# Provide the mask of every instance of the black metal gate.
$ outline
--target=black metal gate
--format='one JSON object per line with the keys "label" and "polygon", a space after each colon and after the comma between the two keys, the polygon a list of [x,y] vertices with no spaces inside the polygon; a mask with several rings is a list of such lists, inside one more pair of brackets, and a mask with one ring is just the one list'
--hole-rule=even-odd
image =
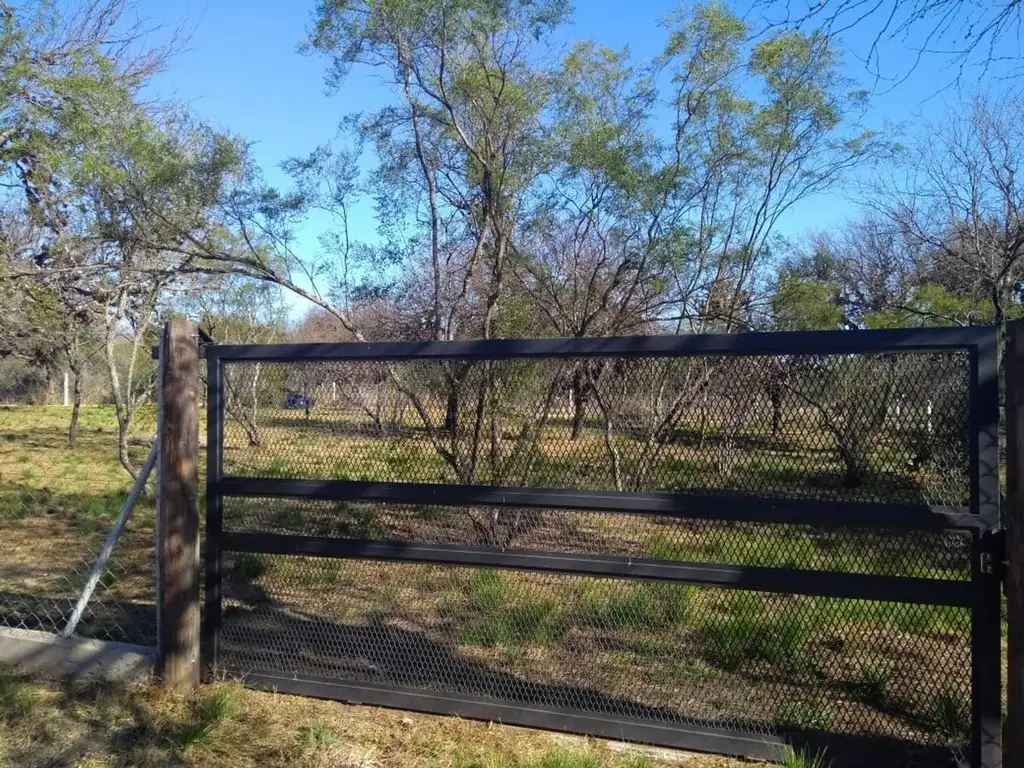
{"label": "black metal gate", "polygon": [[786,745],[827,752],[834,765],[999,765],[1001,728],[997,336],[990,328],[615,338],[208,346],[208,447],[204,661],[210,669],[279,691],[469,717],[705,751],[778,759]]}

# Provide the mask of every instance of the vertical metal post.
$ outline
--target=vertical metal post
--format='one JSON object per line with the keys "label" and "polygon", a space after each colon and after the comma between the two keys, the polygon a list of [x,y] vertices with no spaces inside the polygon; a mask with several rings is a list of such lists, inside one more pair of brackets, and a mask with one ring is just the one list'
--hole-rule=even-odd
{"label": "vertical metal post", "polygon": [[1007,723],[1004,748],[1004,765],[1009,766],[1024,765],[1024,321],[1016,321],[1008,325],[1008,346],[1004,360],[1006,379],[1006,453],[1007,506],[1004,516],[1006,532],[1006,576],[1005,583],[1007,610]]}
{"label": "vertical metal post", "polygon": [[[222,574],[222,559],[220,542],[222,531],[222,499],[220,491],[220,481],[223,475],[223,363],[214,355],[207,355],[207,477],[205,572],[205,599],[202,644],[203,666],[213,675],[217,671],[222,612],[221,582]],[[212,345],[206,348],[212,351]]]}
{"label": "vertical metal post", "polygon": [[996,329],[992,329],[991,335],[970,352],[970,451],[971,511],[985,521],[987,529],[976,536],[972,548],[972,579],[974,598],[971,616],[972,651],[971,765],[977,768],[997,768],[1002,765],[1001,740],[1001,643],[999,559],[994,531],[999,526],[999,448],[998,437],[999,415],[998,336]]}

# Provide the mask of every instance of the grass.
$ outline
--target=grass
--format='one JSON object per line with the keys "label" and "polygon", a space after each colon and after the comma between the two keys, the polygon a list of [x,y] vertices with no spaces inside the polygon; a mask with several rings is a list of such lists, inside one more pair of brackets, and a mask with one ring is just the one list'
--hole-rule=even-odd
{"label": "grass", "polygon": [[571,751],[566,749],[555,751],[541,758],[537,764],[537,768],[600,768],[600,761],[596,755],[583,751]]}
{"label": "grass", "polygon": [[26,686],[9,671],[0,666],[0,721],[11,722],[23,717],[29,713],[32,707],[32,701],[30,693]]}
{"label": "grass", "polygon": [[[260,592],[337,625],[381,622],[415,630],[482,664],[494,664],[539,683],[556,683],[570,676],[610,693],[670,702],[685,700],[713,718],[738,703],[748,716],[770,721],[778,715],[773,703],[803,684],[855,693],[849,720],[886,716],[876,710],[892,700],[953,742],[961,737],[957,704],[924,694],[920,681],[958,684],[970,617],[965,609],[817,598],[788,599],[655,582],[590,579],[489,570],[474,571],[336,561],[232,554],[232,577],[259,581]],[[108,407],[84,408],[79,446],[69,450],[63,437],[67,414],[63,408],[0,408],[0,514],[5,534],[5,557],[0,566],[0,590],[69,599],[100,545],[130,483],[114,452],[115,421]],[[920,536],[879,539],[879,533],[761,525],[682,522],[640,516],[563,512],[543,515],[539,527],[525,530],[512,546],[556,550],[565,545],[608,554],[673,561],[718,562],[962,578],[965,567],[947,541]],[[453,480],[422,434],[410,429],[410,438],[378,438],[334,428],[322,412],[277,425],[269,412],[261,446],[249,447],[230,433],[225,461],[244,474],[259,474],[271,466],[285,475],[380,480]],[[324,535],[452,542],[473,536],[460,510],[426,506],[325,503],[319,506],[238,498],[225,506],[225,525],[256,521],[287,531]],[[562,426],[552,425],[538,451],[537,475],[550,484],[605,487],[601,440],[589,432],[570,442]],[[142,602],[152,601],[152,510],[147,499],[134,515],[100,594]],[[796,445],[771,447],[774,478],[828,497],[832,459]],[[707,481],[711,452],[682,441],[665,446],[665,464],[653,473],[652,487],[679,487],[698,492]],[[204,720],[192,711],[178,723],[190,754],[237,717]],[[737,465],[736,486],[740,492],[770,478],[757,464],[760,447]],[[721,685],[726,701],[720,712],[705,692],[686,700],[678,691],[687,685],[706,691]],[[814,713],[786,704],[782,719],[813,724]],[[781,693],[765,688],[740,701],[736,695],[770,680],[783,680]],[[115,621],[82,625],[97,637],[118,630]],[[919,661],[897,663],[905,648],[919,653]],[[138,431],[152,430],[147,414],[140,412]],[[876,669],[856,665],[864,658],[877,660]],[[459,571],[457,581],[431,575]],[[632,679],[643,680],[645,689],[626,687]],[[579,670],[592,670],[593,680],[583,680]]]}
{"label": "grass", "polygon": [[526,589],[515,589],[509,579],[498,571],[486,569],[478,572],[470,587],[461,618],[463,626],[459,634],[461,642],[489,646],[519,646],[524,645],[547,646],[562,636],[568,628],[568,617],[553,598],[535,595]]}
{"label": "grass", "polygon": [[306,753],[326,750],[338,743],[340,739],[337,733],[328,724],[318,721],[303,726],[299,729],[298,738],[301,749]]}
{"label": "grass", "polygon": [[831,765],[830,761],[826,759],[826,752],[823,750],[813,753],[801,750],[797,750],[787,746],[783,754],[782,768],[827,768]]}
{"label": "grass", "polygon": [[867,702],[875,706],[881,706],[885,703],[892,676],[884,669],[875,663],[866,663],[861,665],[856,674],[853,684],[854,693]]}
{"label": "grass", "polygon": [[[149,684],[117,688],[98,683],[71,683],[19,678],[6,673],[2,697],[8,697],[11,683],[34,704],[14,718],[0,717],[0,764],[25,768],[123,766],[138,768],[235,768],[242,765],[269,768],[369,766],[408,766],[415,768],[662,768],[671,765],[619,748],[613,751],[605,742],[519,728],[247,690],[233,683],[216,683],[194,696],[177,696]],[[695,768],[740,768],[743,763],[724,757],[680,754],[686,765]]]}
{"label": "grass", "polygon": [[692,605],[697,595],[697,590],[691,586],[657,582],[647,583],[629,583],[613,586],[606,583],[585,584],[580,597],[577,616],[582,623],[610,631],[642,628],[659,629],[669,629],[685,625],[690,616]]}
{"label": "grass", "polygon": [[947,688],[942,690],[936,695],[932,704],[931,715],[937,730],[953,745],[962,745],[968,740],[970,731],[970,717],[969,706],[962,696]]}
{"label": "grass", "polygon": [[191,718],[171,728],[168,739],[177,750],[184,753],[196,747],[209,745],[213,738],[214,729],[221,723],[231,717],[238,709],[236,694],[226,690],[218,690],[204,696],[195,704]]}
{"label": "grass", "polygon": [[776,711],[775,721],[777,725],[787,728],[812,731],[828,731],[833,725],[833,713],[824,698],[807,698],[793,697],[783,701]]}
{"label": "grass", "polygon": [[234,560],[232,570],[241,577],[247,579],[256,579],[264,575],[267,571],[267,565],[263,557],[256,553],[246,552],[234,553]]}
{"label": "grass", "polygon": [[734,671],[750,661],[761,661],[771,664],[797,665],[803,660],[802,651],[811,631],[812,621],[806,611],[786,610],[777,607],[766,612],[758,597],[749,593],[737,593],[730,600],[725,614],[710,614],[701,631],[706,651],[711,661],[725,670]]}

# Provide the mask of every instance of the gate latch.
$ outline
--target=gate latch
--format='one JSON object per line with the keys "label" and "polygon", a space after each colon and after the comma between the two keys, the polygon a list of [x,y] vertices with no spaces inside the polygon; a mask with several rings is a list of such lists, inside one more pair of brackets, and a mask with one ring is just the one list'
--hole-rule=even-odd
{"label": "gate latch", "polygon": [[994,560],[991,552],[982,552],[980,555],[980,573],[990,575],[995,573]]}
{"label": "gate latch", "polygon": [[986,575],[1005,574],[1005,530],[999,528],[987,535],[991,543],[983,547],[979,554],[979,572]]}

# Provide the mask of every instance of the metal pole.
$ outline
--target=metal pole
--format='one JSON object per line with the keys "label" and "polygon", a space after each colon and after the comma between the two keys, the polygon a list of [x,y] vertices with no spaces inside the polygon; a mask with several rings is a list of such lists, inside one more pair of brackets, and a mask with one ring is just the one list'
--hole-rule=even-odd
{"label": "metal pole", "polygon": [[1024,765],[1024,321],[1015,321],[1008,325],[1008,347],[1005,359],[1006,385],[1006,453],[1007,508],[1005,514],[1006,538],[1005,542],[1006,576],[1005,580],[1007,623],[1007,708],[1003,759],[1006,766]]}
{"label": "metal pole", "polygon": [[970,352],[970,428],[971,511],[981,519],[985,527],[975,534],[972,550],[972,583],[975,596],[971,614],[972,711],[970,756],[972,768],[997,768],[1002,765],[1000,581],[999,576],[1000,567],[994,532],[999,527],[999,458],[998,437],[999,415],[998,338],[996,329],[989,329],[989,333]]}
{"label": "metal pole", "polygon": [[223,363],[215,357],[207,357],[207,474],[205,572],[205,600],[202,633],[202,663],[206,669],[215,675],[218,662],[222,606],[221,597],[221,581],[222,559],[221,552],[222,518],[221,480],[223,475],[223,440],[224,418],[223,389]]}
{"label": "metal pole", "polygon": [[130,493],[126,499],[112,528],[90,572],[83,590],[67,623],[61,633],[62,637],[70,637],[74,632],[94,591],[106,569],[106,565],[138,499],[142,492],[156,460],[156,443],[154,443]]}

